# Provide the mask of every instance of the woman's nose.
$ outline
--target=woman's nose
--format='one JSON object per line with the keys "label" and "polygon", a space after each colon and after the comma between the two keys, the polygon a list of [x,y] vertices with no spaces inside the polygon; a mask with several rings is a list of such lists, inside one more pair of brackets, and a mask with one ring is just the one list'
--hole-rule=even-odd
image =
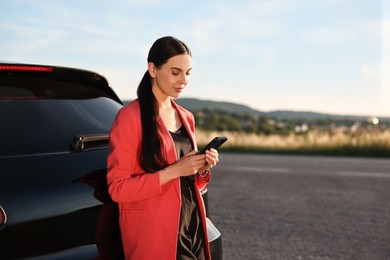
{"label": "woman's nose", "polygon": [[180,77],[180,83],[183,84],[187,84],[188,82],[188,75],[184,74]]}

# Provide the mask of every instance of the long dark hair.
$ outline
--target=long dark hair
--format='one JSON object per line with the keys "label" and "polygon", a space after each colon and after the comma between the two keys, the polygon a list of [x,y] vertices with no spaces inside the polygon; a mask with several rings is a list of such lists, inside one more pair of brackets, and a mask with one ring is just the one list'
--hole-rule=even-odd
{"label": "long dark hair", "polygon": [[[142,139],[141,164],[142,168],[147,172],[152,173],[162,169],[168,164],[163,155],[161,149],[161,140],[158,131],[157,119],[159,114],[159,110],[157,101],[152,91],[152,85],[149,71],[146,71],[138,87],[137,92],[141,112],[142,130]],[[192,55],[190,50],[185,43],[171,36],[167,36],[156,40],[149,51],[147,62],[152,62],[157,69],[167,62],[168,59],[176,55],[185,54]]]}

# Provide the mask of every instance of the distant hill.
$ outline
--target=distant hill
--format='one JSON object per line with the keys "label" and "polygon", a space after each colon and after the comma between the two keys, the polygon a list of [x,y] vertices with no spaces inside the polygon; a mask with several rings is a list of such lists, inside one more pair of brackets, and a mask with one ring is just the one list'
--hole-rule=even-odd
{"label": "distant hill", "polygon": [[267,114],[264,112],[260,112],[262,111],[255,110],[245,105],[227,102],[222,102],[206,100],[203,100],[191,98],[179,98],[181,99],[176,99],[175,102],[182,106],[191,111],[198,111],[203,109],[216,110],[216,109],[233,113],[242,114],[249,114],[253,116],[263,115]]}
{"label": "distant hill", "polygon": [[[228,102],[224,102],[208,100],[204,100],[192,98],[180,98],[175,100],[175,102],[189,110],[195,112],[204,109],[214,110],[216,109],[238,114],[248,114],[256,117],[261,115],[276,119],[282,120],[301,119],[311,120],[312,119],[320,119],[329,118],[343,120],[352,120],[361,121],[366,120],[369,116],[342,115],[328,114],[315,112],[305,111],[300,111],[280,110],[270,111],[266,112],[253,109],[248,106],[240,104]],[[390,122],[390,117],[384,117],[379,119],[383,122],[383,121]],[[129,102],[124,101],[125,105]]]}
{"label": "distant hill", "polygon": [[283,119],[304,119],[308,120],[313,119],[322,119],[329,118],[341,120],[353,120],[360,121],[365,120],[370,117],[368,116],[364,116],[344,115],[326,114],[322,113],[305,111],[291,111],[281,110],[277,110],[275,111],[271,111],[267,113],[268,116],[272,118]]}
{"label": "distant hill", "polygon": [[[300,111],[280,110],[270,111],[266,112],[253,109],[245,105],[227,102],[222,102],[207,100],[203,100],[191,98],[181,98],[174,101],[191,111],[196,111],[201,110],[206,108],[210,110],[218,109],[228,111],[232,113],[242,114],[246,113],[254,116],[265,115],[271,118],[280,119],[278,120],[304,119],[308,120],[313,119],[334,118],[332,119],[366,120],[369,116],[342,115],[328,114],[315,112],[305,111]],[[390,121],[390,117],[381,118],[382,121]]]}

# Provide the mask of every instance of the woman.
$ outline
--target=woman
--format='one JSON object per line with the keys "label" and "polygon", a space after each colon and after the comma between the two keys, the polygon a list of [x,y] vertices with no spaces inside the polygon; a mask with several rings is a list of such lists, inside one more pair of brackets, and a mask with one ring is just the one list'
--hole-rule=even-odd
{"label": "woman", "polygon": [[205,210],[200,192],[210,180],[209,170],[219,162],[218,153],[215,149],[210,149],[204,154],[197,154],[194,118],[190,112],[176,104],[172,99],[178,97],[187,85],[192,67],[192,58],[190,49],[182,41],[169,36],[158,39],[151,47],[148,57],[148,69],[140,83],[137,92],[138,98],[121,109],[114,122],[110,134],[110,152],[108,158],[108,170],[107,179],[110,195],[114,201],[119,202],[120,216],[120,226],[124,252],[126,259],[210,259],[210,251],[207,236]]}

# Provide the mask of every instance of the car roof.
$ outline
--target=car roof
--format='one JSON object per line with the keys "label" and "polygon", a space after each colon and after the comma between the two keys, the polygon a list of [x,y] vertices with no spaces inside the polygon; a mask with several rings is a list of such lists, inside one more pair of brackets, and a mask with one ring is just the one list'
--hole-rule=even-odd
{"label": "car roof", "polygon": [[25,63],[21,63],[5,61],[0,61],[0,76],[12,76],[43,77],[50,78],[56,80],[78,82],[87,84],[102,91],[111,98],[117,102],[122,104],[122,102],[115,92],[111,88],[106,78],[100,74],[96,72],[84,69],[79,68],[62,66],[52,65],[35,64]]}

